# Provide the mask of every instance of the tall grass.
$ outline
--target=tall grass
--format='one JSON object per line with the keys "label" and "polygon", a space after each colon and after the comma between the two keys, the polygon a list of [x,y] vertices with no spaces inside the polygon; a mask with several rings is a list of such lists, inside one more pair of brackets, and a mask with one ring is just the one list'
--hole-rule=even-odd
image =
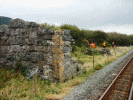
{"label": "tall grass", "polygon": [[[74,79],[71,79],[67,81],[64,83],[60,83],[56,84],[46,80],[43,80],[38,77],[37,84],[37,94],[38,95],[34,96],[33,89],[33,80],[29,80],[25,79],[20,70],[16,72],[15,70],[7,69],[0,67],[0,78],[1,76],[0,85],[0,100],[21,100],[19,99],[26,100],[49,100],[50,98],[53,99],[59,99],[64,97],[76,86],[80,84],[85,81],[88,77],[98,70],[102,68],[106,65],[115,60],[119,57],[126,53],[130,50],[130,48],[124,47],[120,47],[116,48],[116,53],[117,53],[116,57],[114,54],[114,50],[110,48],[110,49],[112,56],[109,56],[109,57],[106,55],[103,56],[99,55],[95,55],[95,69],[91,69],[93,68],[92,60],[92,56],[88,55],[85,55],[84,52],[85,48],[84,47],[78,48],[80,47],[76,47],[76,51],[73,52],[71,56],[74,57],[76,57],[78,61],[84,63],[84,66],[86,66],[86,73],[80,75],[75,77]],[[99,51],[101,49],[100,47]]]}

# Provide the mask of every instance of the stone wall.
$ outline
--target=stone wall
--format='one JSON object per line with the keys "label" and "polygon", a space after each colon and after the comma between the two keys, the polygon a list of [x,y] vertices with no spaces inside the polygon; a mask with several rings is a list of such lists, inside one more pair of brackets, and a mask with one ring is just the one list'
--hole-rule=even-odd
{"label": "stone wall", "polygon": [[32,22],[25,22],[24,20],[18,19],[14,19],[9,22],[10,27],[9,27],[5,25],[0,26],[0,65],[7,66],[13,66],[15,67],[16,60],[20,59],[20,60],[22,64],[27,66],[28,67],[32,65],[37,65],[39,68],[39,74],[41,78],[48,79],[52,81],[56,81],[61,82],[67,79],[70,79],[83,72],[85,72],[85,67],[78,64],[76,58],[70,58],[72,49],[71,44],[74,41],[71,35],[69,30],[57,31],[54,30],[47,27],[39,26],[36,23]]}

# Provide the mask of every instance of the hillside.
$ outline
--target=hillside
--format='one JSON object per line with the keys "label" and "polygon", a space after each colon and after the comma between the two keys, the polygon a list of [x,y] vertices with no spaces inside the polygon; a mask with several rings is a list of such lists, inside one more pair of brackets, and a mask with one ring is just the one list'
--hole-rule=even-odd
{"label": "hillside", "polygon": [[1,16],[0,17],[0,25],[5,24],[9,24],[9,22],[12,18]]}

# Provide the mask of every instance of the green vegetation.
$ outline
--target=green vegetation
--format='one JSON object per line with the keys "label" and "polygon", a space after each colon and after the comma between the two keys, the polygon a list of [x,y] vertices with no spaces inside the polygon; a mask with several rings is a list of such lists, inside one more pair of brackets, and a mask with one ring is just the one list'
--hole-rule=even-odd
{"label": "green vegetation", "polygon": [[[92,61],[93,57],[89,55],[85,55],[84,52],[84,46],[81,47],[75,46],[75,50],[77,50],[72,53],[72,57],[76,57],[78,61],[83,63],[86,68],[86,73],[84,73],[72,79],[68,80],[64,83],[58,83],[56,84],[49,81],[40,79],[40,77],[37,78],[37,94],[38,95],[34,96],[33,89],[33,80],[29,80],[25,79],[23,75],[22,70],[24,67],[19,63],[19,59],[18,62],[17,64],[16,62],[16,68],[14,69],[2,67],[0,67],[0,78],[1,76],[0,85],[0,93],[3,95],[0,95],[0,99],[2,100],[6,99],[11,100],[17,99],[21,99],[39,100],[49,100],[50,98],[57,99],[63,98],[65,96],[76,86],[80,84],[85,81],[88,77],[98,70],[102,68],[106,65],[115,60],[130,50],[132,48],[126,47],[117,47],[116,50],[117,54],[115,57],[114,52],[114,50],[110,48],[111,52],[112,55],[113,53],[113,56],[109,56],[105,55],[104,56],[98,55],[100,54],[95,55],[95,65],[94,69],[92,69],[93,67]],[[117,52],[120,50],[121,50],[121,52]],[[99,50],[102,48],[98,48]]]}
{"label": "green vegetation", "polygon": [[[56,30],[69,29],[71,32],[71,34],[75,40],[75,45],[73,45],[73,51],[71,55],[72,57],[76,57],[78,61],[86,66],[86,73],[84,73],[72,79],[68,80],[64,83],[58,83],[56,84],[46,80],[43,80],[38,77],[37,84],[37,94],[38,95],[34,96],[33,89],[33,80],[28,80],[24,78],[26,66],[22,66],[19,60],[16,61],[16,66],[15,68],[7,67],[9,68],[1,67],[0,68],[0,78],[1,76],[0,85],[0,99],[7,100],[21,99],[26,100],[46,100],[51,98],[54,99],[58,99],[62,98],[68,94],[74,87],[80,84],[85,81],[88,77],[98,70],[102,68],[106,65],[115,60],[119,57],[127,53],[131,48],[127,47],[120,47],[116,48],[116,55],[115,57],[114,49],[110,48],[111,44],[113,41],[117,43],[117,45],[123,46],[128,44],[133,44],[133,37],[131,34],[130,36],[116,33],[107,33],[97,30],[99,31],[84,30],[80,30],[77,26],[73,25],[63,25],[59,27],[57,27],[54,25],[51,26],[46,23],[41,25],[48,27],[49,27]],[[92,69],[93,67],[93,57],[84,53],[86,49],[86,42],[82,40],[86,39],[90,42],[95,42],[99,47],[94,50],[96,51],[101,50],[100,46],[102,46],[102,42],[106,42],[106,44],[109,48],[112,55],[113,56],[108,56],[106,55],[102,56],[98,53],[95,54],[95,65],[94,69]],[[120,50],[121,50],[121,52],[117,52]],[[44,45],[47,46],[48,46],[48,44]]]}
{"label": "green vegetation", "polygon": [[82,40],[86,39],[90,42],[94,42],[98,45],[101,46],[104,41],[106,42],[108,47],[110,47],[113,41],[114,42],[115,42],[117,46],[126,46],[132,44],[133,44],[133,35],[129,35],[129,36],[125,34],[122,34],[114,32],[106,33],[102,31],[98,30],[97,31],[87,30],[80,30],[77,26],[73,25],[69,25],[65,24],[66,25],[63,25],[59,28],[64,29],[69,29],[71,32],[71,34],[75,40],[76,44],[76,46],[82,47],[80,46],[87,45],[85,44],[87,43]]}
{"label": "green vegetation", "polygon": [[[129,46],[131,43],[133,46],[133,35],[119,34],[121,33],[111,32],[107,33],[100,30],[93,31],[91,30],[81,30],[75,25],[70,25],[66,24],[59,26],[61,27],[57,27],[54,25],[50,25],[46,23],[44,24],[40,24],[43,26],[48,27],[52,29],[59,30],[67,29],[70,30],[70,33],[72,37],[73,37],[75,41],[75,45],[79,47],[82,47],[87,45],[88,44],[84,41],[82,40],[86,40],[85,39],[89,41],[90,43],[92,42],[96,43],[97,46],[102,46],[103,44],[103,42],[105,42],[107,47],[110,47],[112,43],[112,42],[116,42],[114,43],[118,46]],[[75,48],[73,45],[73,49],[75,50]]]}
{"label": "green vegetation", "polygon": [[0,16],[0,25],[4,24],[8,25],[10,20],[11,20],[11,18],[2,16]]}
{"label": "green vegetation", "polygon": [[96,66],[95,64],[95,69],[98,70],[104,67],[105,66],[100,65],[102,64],[97,64]]}

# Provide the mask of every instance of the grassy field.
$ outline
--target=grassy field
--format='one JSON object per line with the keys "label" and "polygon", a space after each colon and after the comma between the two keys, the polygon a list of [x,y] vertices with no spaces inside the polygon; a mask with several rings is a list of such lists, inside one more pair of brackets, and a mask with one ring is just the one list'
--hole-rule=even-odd
{"label": "grassy field", "polygon": [[[3,68],[0,68],[0,78],[1,76],[0,83],[0,99],[7,100],[49,100],[50,98],[53,99],[59,99],[64,97],[76,86],[80,84],[86,80],[86,78],[93,74],[93,73],[97,71],[96,69],[101,69],[101,68],[125,54],[132,48],[130,47],[117,47],[116,50],[116,54],[115,56],[114,49],[110,48],[109,48],[112,55],[113,56],[108,56],[106,55],[102,56],[98,54],[95,55],[95,69],[93,69],[92,56],[86,55],[84,54],[80,48],[77,49],[80,49],[76,52],[72,53],[72,57],[76,57],[78,61],[84,63],[84,66],[86,66],[86,73],[83,74],[75,77],[74,79],[68,80],[68,81],[64,83],[60,83],[56,84],[46,80],[41,80],[38,76],[37,85],[38,89],[37,90],[37,95],[35,96],[33,92],[33,80],[29,80],[25,79],[21,73],[19,71],[17,72],[13,69],[7,70]],[[101,50],[103,48],[97,48],[97,50]]]}

